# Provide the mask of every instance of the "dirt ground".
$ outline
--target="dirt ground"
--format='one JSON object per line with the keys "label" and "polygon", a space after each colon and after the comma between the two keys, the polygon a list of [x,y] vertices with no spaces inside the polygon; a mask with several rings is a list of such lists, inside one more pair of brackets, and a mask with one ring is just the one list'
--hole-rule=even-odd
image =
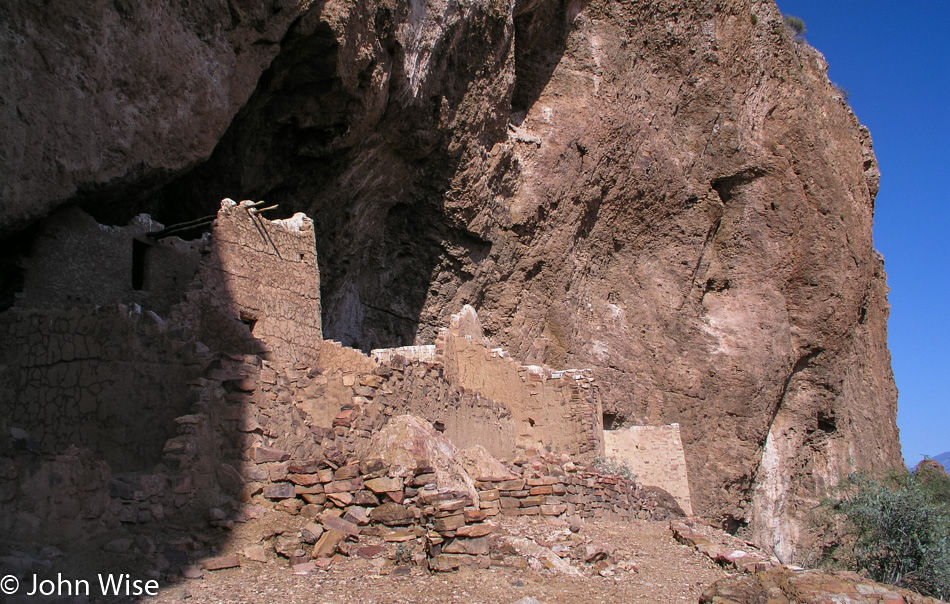
{"label": "dirt ground", "polygon": [[[371,561],[353,557],[306,576],[295,575],[285,562],[260,563],[244,560],[239,568],[204,573],[203,577],[163,588],[158,595],[143,601],[161,603],[248,603],[271,602],[304,603],[379,602],[407,603],[414,602],[515,602],[529,597],[545,603],[589,601],[634,603],[697,602],[706,587],[729,574],[704,556],[672,539],[668,522],[622,522],[602,521],[586,522],[579,534],[593,543],[604,544],[612,549],[617,563],[598,566],[574,562],[580,576],[545,569],[493,567],[485,570],[464,567],[457,572],[432,574],[412,566],[408,575],[398,576],[391,567],[380,571]],[[562,528],[544,519],[513,518],[500,520],[500,532],[543,541]]]}

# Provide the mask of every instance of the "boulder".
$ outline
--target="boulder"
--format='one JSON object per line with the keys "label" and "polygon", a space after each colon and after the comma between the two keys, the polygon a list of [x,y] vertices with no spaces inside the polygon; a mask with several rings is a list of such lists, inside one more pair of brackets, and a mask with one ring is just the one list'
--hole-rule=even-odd
{"label": "boulder", "polygon": [[456,447],[427,421],[416,416],[404,415],[394,418],[379,432],[373,438],[369,449],[375,457],[381,459],[391,466],[390,474],[395,477],[405,478],[415,476],[416,470],[431,469],[439,492],[456,494],[455,498],[464,498],[478,505],[478,495],[474,482],[461,461],[462,457]]}
{"label": "boulder", "polygon": [[481,482],[498,482],[516,479],[516,475],[495,458],[481,445],[476,445],[462,451],[462,462],[471,477]]}

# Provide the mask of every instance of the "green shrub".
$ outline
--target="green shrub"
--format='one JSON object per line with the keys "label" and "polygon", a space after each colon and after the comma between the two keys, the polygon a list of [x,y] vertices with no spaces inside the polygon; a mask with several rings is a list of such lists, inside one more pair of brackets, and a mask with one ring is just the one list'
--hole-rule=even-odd
{"label": "green shrub", "polygon": [[873,580],[913,589],[923,594],[944,599],[950,597],[950,511],[947,506],[936,503],[917,478],[912,475],[891,480],[891,485],[853,475],[844,486],[840,500],[830,503],[831,511],[844,520],[844,534],[834,553],[827,551],[826,556],[857,570],[866,571]]}
{"label": "green shrub", "polygon": [[758,17],[754,14],[750,14],[750,19],[751,23],[753,26],[757,25],[758,21]]}
{"label": "green shrub", "polygon": [[783,15],[783,21],[786,27],[793,33],[795,37],[799,37],[804,36],[807,31],[805,23],[801,18],[789,15]]}
{"label": "green shrub", "polygon": [[920,486],[934,504],[950,509],[950,477],[944,469],[934,461],[928,459],[920,463],[913,474],[914,479]]}

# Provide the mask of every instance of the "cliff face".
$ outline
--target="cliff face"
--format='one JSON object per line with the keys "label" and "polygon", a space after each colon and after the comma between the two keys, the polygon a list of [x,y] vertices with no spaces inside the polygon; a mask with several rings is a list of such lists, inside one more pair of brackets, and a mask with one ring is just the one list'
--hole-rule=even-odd
{"label": "cliff face", "polygon": [[[843,475],[857,468],[879,469],[901,465],[896,426],[896,394],[886,344],[887,302],[883,263],[872,247],[871,228],[878,173],[869,137],[828,79],[821,54],[789,37],[774,3],[743,0],[632,3],[603,0],[431,1],[333,0],[301,6],[277,4],[253,16],[233,2],[196,20],[186,9],[123,12],[121,3],[100,3],[98,20],[60,15],[64,31],[86,21],[108,29],[62,39],[35,10],[16,3],[2,8],[4,72],[15,75],[1,105],[7,137],[0,232],[12,233],[64,201],[79,203],[101,220],[119,221],[148,210],[166,223],[210,213],[222,197],[263,199],[314,216],[322,286],[324,335],[362,349],[432,342],[436,328],[466,302],[476,307],[488,334],[526,362],[595,367],[607,411],[620,423],[681,423],[694,509],[734,530],[743,527],[787,557],[801,539],[800,511]],[[28,111],[30,99],[41,99],[56,111]]]}
{"label": "cliff face", "polygon": [[61,2],[40,6],[26,0],[13,0],[0,6],[0,72],[6,85],[0,91],[0,138],[5,141],[0,157],[0,237],[22,227],[64,202],[88,197],[115,203],[130,191],[158,186],[207,157],[253,89],[260,75],[280,49],[278,44],[301,9],[294,0],[274,0],[266,4],[243,0],[219,2],[95,0],[80,7]]}

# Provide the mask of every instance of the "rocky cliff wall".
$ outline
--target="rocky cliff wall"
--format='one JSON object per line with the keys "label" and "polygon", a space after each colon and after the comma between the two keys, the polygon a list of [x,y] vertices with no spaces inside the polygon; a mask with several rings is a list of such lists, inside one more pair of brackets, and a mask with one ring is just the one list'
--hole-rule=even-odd
{"label": "rocky cliff wall", "polygon": [[0,157],[0,235],[5,235],[48,213],[53,208],[75,198],[109,199],[99,206],[107,215],[112,207],[124,205],[126,195],[158,186],[208,157],[232,119],[254,89],[263,70],[277,54],[285,31],[301,11],[295,0],[276,0],[264,3],[239,0],[213,3],[96,0],[82,5],[53,4],[40,7],[33,2],[16,0],[0,6],[0,73],[5,84],[0,94],[0,135],[6,143]]}
{"label": "rocky cliff wall", "polygon": [[[221,197],[266,199],[314,215],[321,274],[324,335],[363,349],[432,342],[437,328],[464,302],[476,307],[489,334],[519,358],[559,366],[593,366],[602,385],[605,410],[626,423],[681,424],[695,510],[736,530],[748,525],[772,545],[795,542],[796,514],[826,486],[851,469],[897,467],[901,464],[895,421],[896,395],[886,345],[886,288],[881,260],[872,249],[871,228],[878,176],[870,138],[828,79],[822,55],[788,35],[774,2],[739,0],[672,2],[433,0],[427,3],[330,0],[241,19],[243,8],[190,20],[187,10],[124,13],[121,4],[100,7],[98,22],[115,28],[111,36],[65,36],[39,27],[37,10],[18,4],[3,6],[5,70],[15,76],[2,104],[15,146],[5,152],[3,233],[13,232],[63,200],[81,203],[98,217],[122,219],[148,208],[165,222],[207,214]],[[172,64],[190,88],[208,92],[183,95],[167,74]],[[58,111],[45,116],[22,99],[47,98]],[[86,20],[61,16],[64,29]]]}

